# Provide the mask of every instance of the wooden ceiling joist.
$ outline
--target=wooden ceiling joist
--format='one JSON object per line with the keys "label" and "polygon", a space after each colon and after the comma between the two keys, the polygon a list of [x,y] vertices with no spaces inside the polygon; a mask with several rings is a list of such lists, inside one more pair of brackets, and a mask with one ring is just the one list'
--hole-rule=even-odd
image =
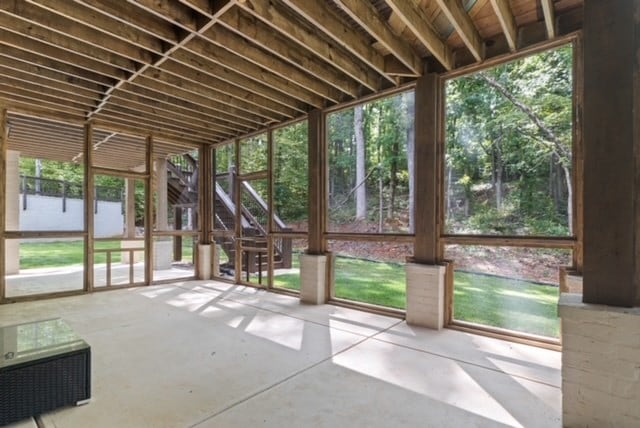
{"label": "wooden ceiling joist", "polygon": [[[293,19],[283,11],[278,6],[263,0],[248,0],[238,4],[248,12],[276,31],[288,38],[293,44],[297,44],[299,49],[307,49],[312,52],[322,60],[342,72],[373,92],[381,89],[381,75],[356,61],[346,52],[324,40],[318,33],[309,30],[302,26],[299,20]],[[231,10],[229,20],[222,20],[227,23],[232,22],[238,24],[238,20],[235,19]]]}
{"label": "wooden ceiling joist", "polygon": [[[285,4],[312,24],[325,34],[330,37],[333,41],[347,50],[393,84],[397,83],[394,78],[386,74],[384,67],[385,63],[383,56],[371,47],[371,43],[367,36],[359,32],[323,2],[302,0],[282,0]],[[243,4],[264,2],[266,0],[246,0]]]}
{"label": "wooden ceiling joist", "polygon": [[37,39],[32,38],[15,33],[5,31],[0,41],[4,46],[13,48],[14,51],[25,52],[34,59],[29,59],[21,55],[20,57],[35,64],[44,63],[41,65],[56,68],[56,64],[60,64],[68,69],[75,70],[78,76],[90,80],[95,75],[116,81],[126,77],[127,72],[113,65],[85,56],[78,52],[70,51],[47,42],[42,42]]}
{"label": "wooden ceiling joist", "polygon": [[[292,43],[276,33],[269,27],[255,18],[242,13],[240,9],[234,8],[221,18],[221,23],[225,28],[221,26],[211,30],[204,35],[206,40],[231,51],[242,52],[245,59],[260,67],[266,68],[275,74],[291,82],[295,82],[302,87],[333,102],[339,102],[341,98],[340,91],[355,97],[357,93],[357,84],[345,76],[342,76],[330,66],[315,59],[313,55],[292,48]],[[249,45],[243,37],[253,42]],[[235,31],[237,36],[230,32]],[[204,45],[210,50],[210,46]]]}
{"label": "wooden ceiling joist", "polygon": [[184,49],[173,54],[172,59],[200,70],[208,71],[210,75],[225,79],[231,84],[250,88],[257,93],[262,93],[266,96],[273,91],[280,93],[274,97],[274,102],[286,95],[285,106],[296,100],[318,107],[323,105],[323,96],[327,95],[325,87],[325,93],[319,95],[295,84],[276,71],[283,69],[275,63],[273,69],[267,65],[263,69],[263,64],[253,64],[246,59],[237,55],[229,53],[224,55],[212,46],[197,38],[189,43]]}
{"label": "wooden ceiling joist", "polygon": [[409,44],[396,35],[376,9],[371,3],[359,0],[334,0],[347,14],[397,58],[402,63],[417,76],[422,75],[423,68],[422,61]]}
{"label": "wooden ceiling joist", "polygon": [[540,0],[541,2],[547,34],[550,39],[555,38],[556,34],[555,23],[555,17],[554,0]]}
{"label": "wooden ceiling joist", "polygon": [[440,8],[451,24],[462,39],[469,50],[477,61],[483,61],[485,53],[483,41],[471,18],[458,0],[436,0]]}
{"label": "wooden ceiling joist", "polygon": [[453,55],[451,50],[440,38],[431,25],[428,17],[416,0],[386,0],[391,8],[403,22],[442,65],[447,70],[453,69]]}
{"label": "wooden ceiling joist", "polygon": [[498,18],[510,50],[514,52],[517,48],[517,26],[509,0],[491,0],[492,7],[495,13]]}

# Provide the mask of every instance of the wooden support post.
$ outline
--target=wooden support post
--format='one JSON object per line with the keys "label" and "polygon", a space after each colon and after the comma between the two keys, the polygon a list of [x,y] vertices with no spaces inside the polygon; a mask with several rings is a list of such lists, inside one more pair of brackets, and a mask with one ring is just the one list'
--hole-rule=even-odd
{"label": "wooden support post", "polygon": [[9,133],[8,118],[8,112],[5,106],[0,105],[0,191],[0,277],[0,301],[4,300],[6,296],[5,267],[5,240],[6,218],[6,170],[7,150]]}
{"label": "wooden support post", "polygon": [[[173,238],[173,244],[174,248],[173,255],[173,261],[178,261],[179,263],[182,259],[182,236],[176,235]],[[174,220],[175,230],[182,230],[182,221],[183,211],[182,207],[174,207]]]}
{"label": "wooden support post", "polygon": [[425,74],[417,80],[415,95],[415,196],[415,226],[414,259],[416,263],[431,264],[436,264],[438,260],[437,242],[438,238],[437,204],[438,182],[438,149],[437,145],[438,137],[438,108],[439,80],[437,74]]}
{"label": "wooden support post", "polygon": [[131,239],[135,238],[135,208],[136,210],[135,201],[135,179],[131,178],[126,178],[125,207],[125,234],[126,238]]}
{"label": "wooden support post", "polygon": [[84,192],[85,196],[84,205],[85,214],[84,212],[85,230],[86,234],[85,239],[85,271],[84,290],[88,292],[93,291],[94,285],[94,235],[95,227],[94,223],[95,217],[94,213],[95,179],[93,169],[93,145],[92,124],[89,122],[84,125],[84,154],[83,158],[85,162],[84,175]]}
{"label": "wooden support post", "polygon": [[640,86],[638,56],[640,45],[637,34],[640,27],[637,21],[640,4],[636,1],[597,2],[585,2],[584,24],[584,237],[583,298],[585,302],[629,307],[640,304],[640,135]]}
{"label": "wooden support post", "polygon": [[215,156],[213,149],[208,145],[202,145],[199,150],[199,160],[198,173],[199,177],[198,184],[199,218],[198,224],[200,231],[199,238],[200,244],[207,245],[211,243],[212,222],[213,214],[213,204],[214,198],[213,193],[214,185],[213,180],[215,176],[213,174],[215,166],[214,160]]}
{"label": "wooden support post", "polygon": [[145,259],[145,277],[144,281],[146,285],[152,284],[153,276],[153,263],[154,261],[153,236],[152,232],[153,228],[153,184],[153,140],[152,136],[147,136],[146,141],[145,168],[146,167],[144,208],[144,233]]}
{"label": "wooden support post", "polygon": [[327,210],[326,191],[326,177],[327,165],[326,150],[325,117],[322,111],[318,110],[314,110],[309,113],[308,119],[309,169],[309,181],[308,246],[307,253],[310,254],[320,255],[326,253],[326,242],[324,238],[324,232],[326,225],[326,214]]}
{"label": "wooden support post", "polygon": [[230,174],[230,190],[233,192],[232,199],[235,205],[235,254],[234,266],[235,282],[240,284],[241,278],[241,273],[243,265],[243,257],[240,240],[243,234],[242,227],[242,218],[240,192],[240,180],[236,179],[236,172],[239,172],[240,160],[240,142],[236,139],[234,143],[235,157],[234,155],[235,165],[233,170]]}

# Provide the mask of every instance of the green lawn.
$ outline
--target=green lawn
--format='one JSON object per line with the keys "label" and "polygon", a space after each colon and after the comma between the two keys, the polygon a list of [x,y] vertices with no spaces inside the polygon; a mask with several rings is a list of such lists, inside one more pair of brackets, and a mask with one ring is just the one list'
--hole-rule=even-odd
{"label": "green lawn", "polygon": [[[454,280],[454,319],[551,337],[559,337],[559,322],[557,315],[558,288],[524,281],[465,272],[456,272]],[[404,267],[396,264],[374,262],[365,260],[339,257],[336,259],[335,280],[335,295],[340,298],[390,307],[404,309],[406,296]],[[284,274],[274,277],[274,285],[282,288],[299,289],[299,274]]]}
{"label": "green lawn", "polygon": [[[20,244],[20,269],[56,267],[83,264],[84,241],[78,241],[39,242],[23,243]],[[116,244],[112,242],[96,242],[96,248],[113,248]],[[106,263],[106,253],[96,253],[95,258],[95,263]],[[112,253],[112,262],[119,262],[121,254],[120,252]]]}
{"label": "green lawn", "polygon": [[[23,269],[56,267],[83,264],[84,241],[78,241],[37,242],[23,243],[20,244],[20,268]],[[182,250],[182,259],[184,263],[191,263],[193,256],[193,240],[191,236],[183,237]],[[95,249],[106,249],[119,248],[120,242],[118,241],[95,241]],[[96,264],[102,264],[106,263],[106,253],[95,253],[94,259]],[[121,252],[112,252],[112,263],[121,262]],[[140,246],[145,245],[140,240]]]}
{"label": "green lawn", "polygon": [[[546,336],[559,337],[559,322],[557,315],[558,288],[519,280],[466,272],[456,272],[454,280],[454,319]],[[342,257],[337,257],[335,263],[335,296],[344,299],[401,309],[405,309],[405,271],[402,265]],[[83,264],[83,241],[63,241],[65,242],[26,243],[20,244],[20,261],[22,269]],[[299,290],[299,274],[293,273],[274,276],[274,286],[283,288]],[[190,238],[185,238],[183,244],[183,260],[190,260],[192,248]],[[113,248],[116,242],[96,242],[96,248]],[[107,256],[103,253],[96,253],[96,263],[105,263]],[[119,263],[121,252],[114,252],[111,261]],[[299,268],[298,255],[293,256],[293,268]]]}

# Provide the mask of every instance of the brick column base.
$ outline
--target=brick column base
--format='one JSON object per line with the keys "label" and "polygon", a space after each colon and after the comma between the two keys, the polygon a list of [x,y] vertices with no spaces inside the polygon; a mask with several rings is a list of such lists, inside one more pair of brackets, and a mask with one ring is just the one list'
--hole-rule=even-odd
{"label": "brick column base", "polygon": [[563,421],[564,427],[605,427],[640,427],[640,308],[626,308],[582,303],[582,294],[563,293],[560,298],[559,312],[562,322],[562,344],[563,348],[562,363]]}
{"label": "brick column base", "polygon": [[212,248],[215,245],[202,244],[198,244],[197,265],[197,269],[198,279],[202,280],[206,280],[211,279],[212,273]]}
{"label": "brick column base", "polygon": [[407,290],[406,319],[407,323],[439,330],[444,326],[444,303],[445,279],[446,267],[438,265],[426,265],[422,264],[408,263],[406,266],[406,272]]}
{"label": "brick column base", "polygon": [[317,255],[301,254],[300,259],[301,301],[305,303],[314,304],[322,304],[326,303],[327,289],[327,261],[328,257],[325,255]]}

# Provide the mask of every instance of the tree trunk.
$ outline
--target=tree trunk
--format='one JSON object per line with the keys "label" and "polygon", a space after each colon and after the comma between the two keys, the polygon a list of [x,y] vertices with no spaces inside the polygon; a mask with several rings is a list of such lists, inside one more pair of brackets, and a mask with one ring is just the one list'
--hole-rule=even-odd
{"label": "tree trunk", "polygon": [[414,231],[415,217],[415,137],[414,117],[415,115],[414,98],[412,93],[407,93],[404,95],[406,103],[407,127],[406,131],[407,157],[408,178],[409,192],[409,230],[411,233]]}
{"label": "tree trunk", "polygon": [[354,114],[354,124],[356,148],[356,220],[362,220],[366,218],[367,214],[366,185],[363,181],[365,180],[366,159],[365,152],[365,147],[363,111],[363,107],[360,105],[355,107]]}
{"label": "tree trunk", "polygon": [[502,208],[503,192],[503,181],[502,177],[503,173],[503,163],[502,154],[501,139],[497,139],[494,144],[494,175],[495,173],[494,187],[496,204],[496,208],[499,212]]}
{"label": "tree trunk", "polygon": [[571,172],[568,167],[562,164],[562,168],[564,173],[565,179],[567,186],[567,213],[568,223],[569,235],[573,235],[573,198],[572,179]]}
{"label": "tree trunk", "polygon": [[387,217],[392,220],[395,216],[395,207],[397,184],[398,163],[399,151],[399,144],[397,140],[393,143],[392,147],[390,175],[390,200],[389,207],[387,213]]}

